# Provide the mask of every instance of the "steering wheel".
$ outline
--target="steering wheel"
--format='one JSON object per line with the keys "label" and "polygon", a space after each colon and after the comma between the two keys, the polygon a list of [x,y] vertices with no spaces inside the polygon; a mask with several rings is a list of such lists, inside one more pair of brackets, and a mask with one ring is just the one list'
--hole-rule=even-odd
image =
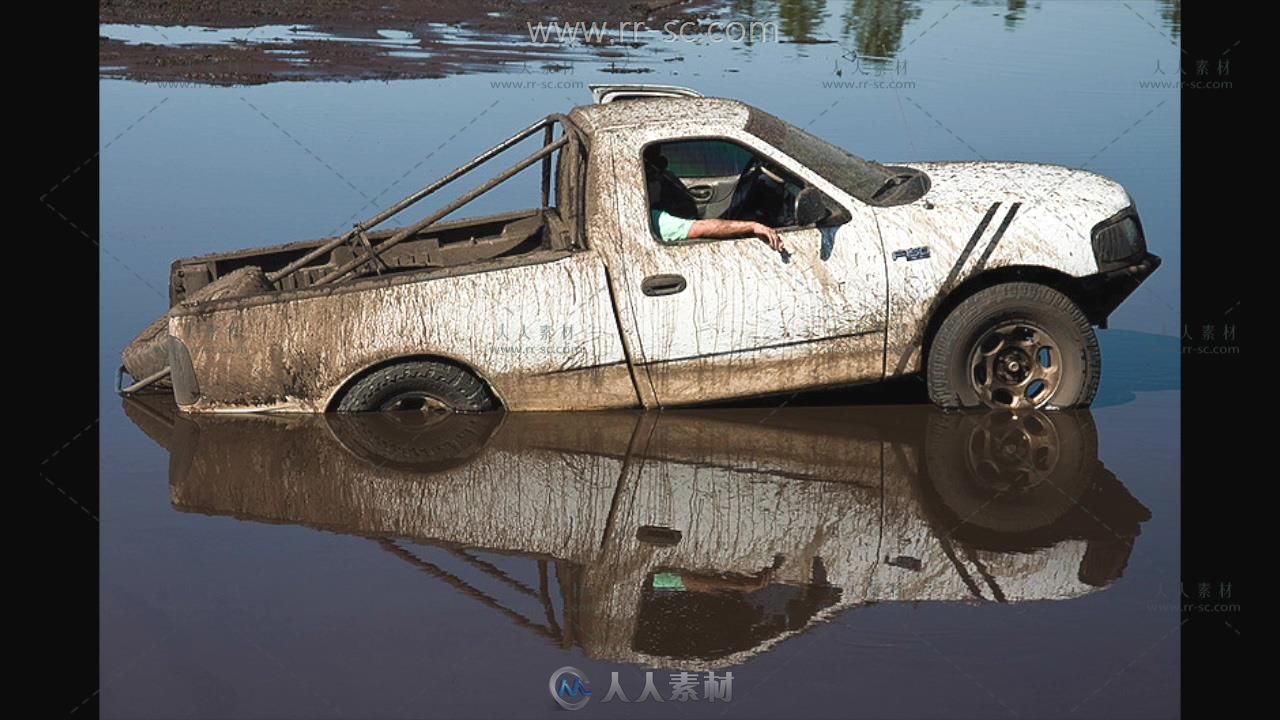
{"label": "steering wheel", "polygon": [[780,200],[785,193],[786,180],[757,158],[752,158],[740,175],[728,207],[723,215],[725,219],[746,220],[761,222],[775,222]]}

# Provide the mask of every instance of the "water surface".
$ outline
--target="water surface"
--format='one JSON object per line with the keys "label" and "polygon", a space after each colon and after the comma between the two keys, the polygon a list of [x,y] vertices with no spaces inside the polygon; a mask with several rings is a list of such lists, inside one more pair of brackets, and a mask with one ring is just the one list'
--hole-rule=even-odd
{"label": "water surface", "polygon": [[[736,10],[783,23],[782,42],[669,44],[656,37],[620,58],[518,63],[429,81],[276,83],[251,87],[169,86],[110,79],[101,81],[102,705],[106,717],[491,717],[553,714],[547,678],[559,666],[576,665],[603,691],[615,669],[630,690],[653,668],[664,692],[669,671],[734,672],[732,703],[592,704],[585,712],[618,716],[1149,717],[1176,715],[1178,702],[1179,108],[1177,91],[1143,86],[1176,71],[1179,56],[1169,3],[1084,1],[1039,3],[865,2],[741,3]],[[988,158],[1080,165],[1121,180],[1139,204],[1151,249],[1166,261],[1100,332],[1106,369],[1095,410],[1039,444],[1073,481],[1059,497],[1043,492],[1002,518],[1024,526],[974,531],[937,492],[941,472],[962,486],[983,475],[956,455],[980,427],[929,431],[934,414],[900,408],[744,410],[670,416],[612,415],[609,423],[553,416],[472,429],[434,461],[385,455],[441,435],[336,427],[328,420],[177,421],[163,407],[126,411],[109,387],[121,347],[165,307],[168,264],[177,257],[322,236],[342,231],[541,116],[589,101],[587,83],[619,81],[618,68],[642,69],[626,80],[680,84],[749,102],[864,156],[883,161]],[[532,177],[476,204],[477,214],[528,205],[537,181]]]}

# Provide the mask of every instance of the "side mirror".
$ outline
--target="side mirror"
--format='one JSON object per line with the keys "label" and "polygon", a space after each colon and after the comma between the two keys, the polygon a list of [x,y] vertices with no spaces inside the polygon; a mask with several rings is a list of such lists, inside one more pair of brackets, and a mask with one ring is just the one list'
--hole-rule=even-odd
{"label": "side mirror", "polygon": [[834,218],[838,221],[834,224],[848,221],[838,219],[848,215],[823,193],[815,187],[806,187],[801,189],[797,196],[794,216],[795,224],[801,226],[818,225]]}

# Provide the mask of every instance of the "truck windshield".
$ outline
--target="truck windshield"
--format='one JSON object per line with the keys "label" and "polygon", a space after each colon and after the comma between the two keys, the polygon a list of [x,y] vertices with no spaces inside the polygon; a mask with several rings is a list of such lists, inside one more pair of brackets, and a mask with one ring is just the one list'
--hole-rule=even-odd
{"label": "truck windshield", "polygon": [[843,149],[760,110],[751,108],[746,130],[784,152],[858,200],[874,205],[884,205],[882,190],[891,183],[897,182],[900,175],[899,171],[856,156]]}

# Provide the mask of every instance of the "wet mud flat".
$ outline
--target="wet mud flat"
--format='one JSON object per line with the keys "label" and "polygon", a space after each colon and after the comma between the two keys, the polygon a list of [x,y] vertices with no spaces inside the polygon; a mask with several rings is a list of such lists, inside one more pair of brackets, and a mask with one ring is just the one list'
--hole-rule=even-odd
{"label": "wet mud flat", "polygon": [[[566,0],[559,2],[507,0],[357,0],[353,2],[285,0],[271,4],[236,0],[195,4],[162,2],[158,0],[100,0],[99,66],[101,76],[156,82],[180,82],[219,85],[243,85],[292,80],[340,80],[432,78],[470,72],[499,71],[524,66],[545,74],[567,69],[573,60],[587,58],[611,63],[612,72],[627,74],[645,72],[626,63],[628,52],[644,45],[616,29],[626,21],[659,30],[668,20],[696,21],[724,4],[707,0]],[[611,32],[591,41],[532,40],[529,23],[595,23]]]}

